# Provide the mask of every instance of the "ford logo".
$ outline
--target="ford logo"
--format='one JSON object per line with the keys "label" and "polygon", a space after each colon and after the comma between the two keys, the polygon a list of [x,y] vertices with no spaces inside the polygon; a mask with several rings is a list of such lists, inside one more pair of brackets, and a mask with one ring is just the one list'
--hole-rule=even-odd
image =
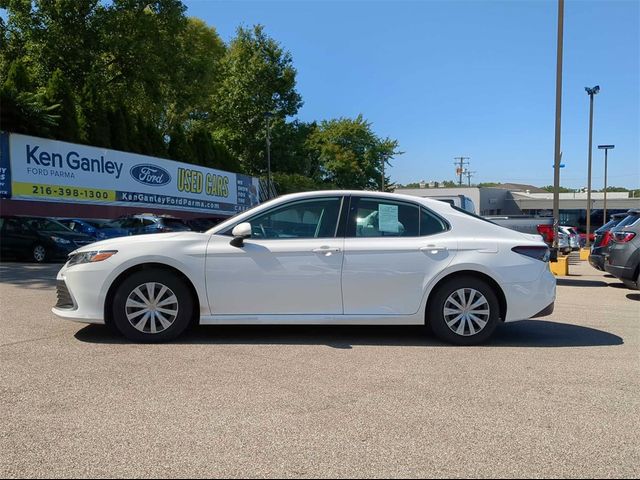
{"label": "ford logo", "polygon": [[171,180],[171,176],[168,171],[163,168],[149,164],[143,164],[137,165],[131,168],[130,173],[133,178],[140,183],[152,186],[162,186],[168,184]]}

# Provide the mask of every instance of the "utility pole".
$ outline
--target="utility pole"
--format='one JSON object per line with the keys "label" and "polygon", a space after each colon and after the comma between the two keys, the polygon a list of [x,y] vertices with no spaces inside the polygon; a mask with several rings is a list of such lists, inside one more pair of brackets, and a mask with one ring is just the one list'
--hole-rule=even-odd
{"label": "utility pole", "polygon": [[558,0],[557,51],[556,82],[556,100],[555,123],[554,169],[553,219],[553,246],[554,252],[557,252],[558,246],[559,213],[559,197],[560,177],[561,151],[561,117],[562,95],[563,52],[563,34],[564,12],[564,0]]}
{"label": "utility pole", "polygon": [[459,186],[462,186],[462,177],[465,171],[464,165],[469,165],[469,162],[464,160],[468,160],[471,158],[469,157],[464,157],[460,156],[462,157],[454,157],[454,159],[459,161],[459,164],[458,162],[454,162],[454,165],[458,166],[457,167],[457,173],[459,176]]}
{"label": "utility pole", "polygon": [[465,172],[465,176],[467,177],[468,183],[469,188],[471,185],[471,177],[477,172],[473,172],[469,170],[467,170]]}
{"label": "utility pole", "polygon": [[271,193],[272,191],[271,165],[271,155],[270,150],[271,146],[270,127],[270,120],[273,116],[272,112],[268,112],[264,114],[266,121],[266,138],[267,160],[267,172],[268,186],[269,198],[273,197]]}

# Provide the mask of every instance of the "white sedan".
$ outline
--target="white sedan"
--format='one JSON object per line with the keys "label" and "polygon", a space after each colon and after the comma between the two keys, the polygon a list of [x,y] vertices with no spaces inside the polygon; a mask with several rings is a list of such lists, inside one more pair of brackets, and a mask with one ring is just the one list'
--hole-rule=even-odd
{"label": "white sedan", "polygon": [[356,191],[318,191],[282,196],[229,219],[205,233],[180,232],[118,238],[94,243],[72,253],[57,277],[58,302],[52,311],[60,317],[87,323],[110,324],[129,339],[142,342],[168,341],[180,335],[193,321],[202,324],[269,324],[428,325],[439,338],[451,343],[469,345],[487,341],[499,323],[547,315],[553,311],[556,283],[548,267],[549,250],[540,237],[511,231],[439,201],[394,194]]}

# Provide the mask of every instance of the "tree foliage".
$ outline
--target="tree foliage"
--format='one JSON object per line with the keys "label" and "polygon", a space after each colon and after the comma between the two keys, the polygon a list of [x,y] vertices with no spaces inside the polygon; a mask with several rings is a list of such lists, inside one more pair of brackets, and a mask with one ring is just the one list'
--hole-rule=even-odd
{"label": "tree foliage", "polygon": [[[186,7],[178,0],[0,0],[6,15],[0,18],[0,124],[4,130],[169,158],[185,162],[251,174],[266,175],[267,115],[269,119],[272,171],[281,193],[325,187],[380,189],[382,164],[398,154],[396,141],[378,137],[363,116],[306,123],[294,118],[303,103],[296,86],[296,71],[291,54],[260,25],[238,28],[235,37],[225,44],[214,29],[198,19],[186,17]],[[384,186],[392,188],[388,177]]]}

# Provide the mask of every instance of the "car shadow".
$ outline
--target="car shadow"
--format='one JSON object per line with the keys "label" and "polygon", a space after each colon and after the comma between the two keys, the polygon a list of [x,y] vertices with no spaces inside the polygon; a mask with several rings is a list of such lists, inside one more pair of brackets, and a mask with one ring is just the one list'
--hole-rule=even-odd
{"label": "car shadow", "polygon": [[631,300],[640,301],[640,294],[630,293],[632,294],[627,294],[626,297],[627,298]]}
{"label": "car shadow", "polygon": [[0,284],[9,284],[26,288],[41,289],[50,289],[55,287],[57,273],[63,265],[61,263],[51,264],[7,263],[4,262],[0,264]]}
{"label": "car shadow", "polygon": [[[179,338],[170,343],[192,345],[208,344],[215,345],[323,345],[338,349],[349,349],[360,346],[452,347],[448,344],[440,341],[423,326],[262,326],[197,326],[189,330]],[[542,320],[525,320],[499,325],[492,339],[483,347],[581,347],[622,345],[624,341],[621,337],[604,331],[581,326]],[[132,343],[103,326],[90,325],[78,331],[75,336],[77,340],[88,343],[107,344],[127,344]]]}
{"label": "car shadow", "polygon": [[601,287],[610,285],[606,282],[595,280],[583,280],[564,278],[557,278],[556,282],[558,286],[586,287]]}

